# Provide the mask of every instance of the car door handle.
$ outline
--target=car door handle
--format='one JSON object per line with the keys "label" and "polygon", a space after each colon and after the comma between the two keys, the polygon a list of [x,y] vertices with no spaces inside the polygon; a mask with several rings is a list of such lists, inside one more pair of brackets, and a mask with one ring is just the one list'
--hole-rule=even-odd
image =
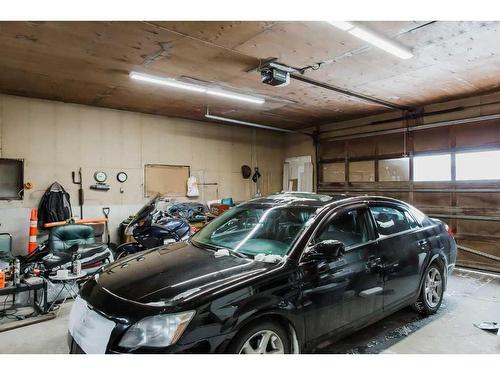
{"label": "car door handle", "polygon": [[368,269],[380,269],[382,268],[381,263],[382,263],[382,259],[379,257],[372,257],[374,256],[370,257],[366,263]]}
{"label": "car door handle", "polygon": [[417,243],[419,247],[424,248],[428,248],[429,246],[429,241],[424,239],[423,240],[419,240]]}

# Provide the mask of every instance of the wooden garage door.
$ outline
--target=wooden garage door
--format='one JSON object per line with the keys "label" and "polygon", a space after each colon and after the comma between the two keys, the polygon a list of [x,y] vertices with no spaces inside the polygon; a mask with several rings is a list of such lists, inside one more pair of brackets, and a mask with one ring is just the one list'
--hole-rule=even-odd
{"label": "wooden garage door", "polygon": [[[500,150],[500,122],[496,120],[478,123],[472,123],[418,131],[405,135],[401,133],[367,138],[320,142],[318,168],[318,191],[329,194],[346,193],[354,195],[382,195],[404,200],[414,205],[430,216],[439,218],[449,224],[454,231],[459,248],[457,264],[463,266],[492,271],[500,272],[500,179],[469,181],[457,181],[455,160],[457,153],[491,150]],[[448,181],[430,182],[414,182],[414,157],[434,154],[450,154],[450,177]],[[409,162],[408,171],[396,169],[404,167],[406,156]],[[387,160],[403,160],[391,170],[393,164]]]}

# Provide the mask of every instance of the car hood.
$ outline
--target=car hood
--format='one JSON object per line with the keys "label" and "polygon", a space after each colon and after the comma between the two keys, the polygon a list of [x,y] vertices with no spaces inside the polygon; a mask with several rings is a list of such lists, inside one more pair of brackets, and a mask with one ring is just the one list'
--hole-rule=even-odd
{"label": "car hood", "polygon": [[237,283],[261,274],[278,265],[238,257],[233,255],[216,257],[214,251],[196,247],[186,242],[182,242],[145,251],[134,256],[130,256],[114,263],[98,275],[97,284],[111,294],[124,299],[153,306],[169,306],[191,299],[200,294],[209,292],[232,283]]}

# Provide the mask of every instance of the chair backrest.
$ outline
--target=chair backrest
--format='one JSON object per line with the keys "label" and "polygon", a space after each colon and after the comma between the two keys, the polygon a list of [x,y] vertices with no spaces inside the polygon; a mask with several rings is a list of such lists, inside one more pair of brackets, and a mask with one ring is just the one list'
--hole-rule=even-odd
{"label": "chair backrest", "polygon": [[95,231],[91,226],[78,224],[70,224],[53,228],[49,235],[48,243],[49,247],[52,251],[63,251],[68,249],[75,244],[79,245],[92,244],[96,242],[95,237]]}
{"label": "chair backrest", "polygon": [[0,258],[5,257],[9,257],[11,256],[12,246],[12,236],[8,233],[0,233]]}

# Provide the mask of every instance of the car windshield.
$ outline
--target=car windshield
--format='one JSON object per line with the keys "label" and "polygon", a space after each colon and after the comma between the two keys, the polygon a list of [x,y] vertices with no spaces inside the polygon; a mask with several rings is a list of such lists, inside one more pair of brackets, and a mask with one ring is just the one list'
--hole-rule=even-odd
{"label": "car windshield", "polygon": [[276,206],[247,204],[243,206],[239,206],[231,209],[207,225],[193,237],[193,243],[211,247],[228,249],[239,252],[249,256],[254,256],[258,254],[284,256],[289,252],[294,242],[306,227],[306,223],[316,213],[316,208],[304,206]]}

